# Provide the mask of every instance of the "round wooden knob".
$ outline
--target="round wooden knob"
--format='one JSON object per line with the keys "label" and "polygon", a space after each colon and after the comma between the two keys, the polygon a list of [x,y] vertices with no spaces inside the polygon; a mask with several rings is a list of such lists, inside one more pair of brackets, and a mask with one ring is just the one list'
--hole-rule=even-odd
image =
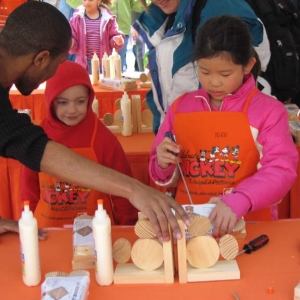
{"label": "round wooden knob", "polygon": [[134,264],[140,269],[149,271],[150,270],[154,270],[160,267],[162,264],[164,260],[163,253],[163,248],[162,246],[157,239],[138,239],[134,244],[132,248],[131,254],[131,258]]}
{"label": "round wooden knob", "polygon": [[148,76],[144,73],[140,74],[140,81],[142,82],[146,82],[148,80]]}
{"label": "round wooden knob", "polygon": [[187,228],[188,232],[193,236],[199,236],[206,235],[209,231],[211,227],[211,223],[209,219],[207,217],[200,215],[192,215],[190,218],[190,223],[191,223]]}
{"label": "round wooden knob", "polygon": [[110,113],[106,113],[105,115],[104,113],[103,120],[103,121],[106,126],[110,126],[113,125],[114,121],[114,116]]}
{"label": "round wooden knob", "polygon": [[117,110],[114,114],[114,121],[115,125],[120,126],[118,127],[122,127],[122,122],[121,118],[122,114],[121,110]]}
{"label": "round wooden knob", "polygon": [[116,98],[115,104],[118,109],[121,109],[121,101],[120,103],[121,99],[122,98],[118,98],[117,100]]}
{"label": "round wooden knob", "polygon": [[142,100],[142,106],[147,109],[148,107],[149,109],[149,106],[147,102],[147,99],[146,98]]}
{"label": "round wooden knob", "polygon": [[239,219],[236,223],[234,228],[233,229],[234,232],[243,230],[245,227],[245,222],[244,218],[240,218],[242,219]]}
{"label": "round wooden knob", "polygon": [[230,235],[231,234],[227,234],[223,236],[222,236],[219,241],[219,246],[221,255],[224,259],[229,260],[233,259],[237,256],[239,248],[238,243],[234,236]]}
{"label": "round wooden knob", "polygon": [[153,115],[150,109],[146,109],[142,111],[141,115],[141,119],[143,123],[144,124],[148,127],[151,127],[153,122]]}
{"label": "round wooden knob", "polygon": [[129,261],[131,254],[131,252],[132,248],[130,243],[127,239],[123,238],[118,238],[113,245],[113,259],[118,263],[125,263]]}
{"label": "round wooden knob", "polygon": [[210,236],[198,236],[191,239],[187,244],[187,259],[190,264],[194,267],[200,269],[204,268],[208,268],[212,266],[217,262],[219,258],[220,252],[218,244],[214,238]]}
{"label": "round wooden knob", "polygon": [[149,220],[150,219],[144,218],[146,219],[141,219],[136,222],[134,229],[135,233],[138,237],[146,239],[149,238],[149,239],[157,237],[156,236],[156,234],[152,225]]}

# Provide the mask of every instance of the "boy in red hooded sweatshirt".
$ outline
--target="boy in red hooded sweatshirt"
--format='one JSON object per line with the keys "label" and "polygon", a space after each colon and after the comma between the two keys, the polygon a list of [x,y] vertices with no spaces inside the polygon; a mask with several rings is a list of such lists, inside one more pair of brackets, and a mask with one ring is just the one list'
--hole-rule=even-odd
{"label": "boy in red hooded sweatshirt", "polygon": [[[66,146],[75,152],[105,166],[128,175],[132,176],[131,170],[125,154],[117,139],[96,116],[92,109],[92,104],[94,97],[94,93],[88,73],[81,65],[65,60],[58,68],[54,76],[47,81],[45,92],[46,108],[46,117],[40,124],[45,131],[49,138]],[[97,208],[97,199],[104,198],[104,206],[111,218],[112,224],[129,225],[135,224],[137,217],[137,211],[127,199],[109,195],[67,182],[62,181],[58,178],[54,178],[44,173],[38,173],[23,166],[21,182],[21,199],[29,201],[40,228],[51,227],[59,227],[73,223],[74,218],[84,213],[92,216]]]}

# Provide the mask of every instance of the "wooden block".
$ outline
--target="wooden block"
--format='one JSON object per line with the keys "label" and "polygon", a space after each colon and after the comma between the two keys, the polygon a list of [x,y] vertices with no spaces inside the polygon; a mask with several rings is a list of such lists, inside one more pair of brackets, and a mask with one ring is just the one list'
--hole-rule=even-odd
{"label": "wooden block", "polygon": [[103,123],[107,126],[112,126],[114,122],[114,116],[110,113],[106,113],[105,115],[104,113],[103,119]]}
{"label": "wooden block", "polygon": [[162,266],[159,268],[155,270],[149,271],[142,270],[137,267],[133,264],[118,264],[114,273],[114,284],[148,284],[166,283],[165,278],[164,267]]}
{"label": "wooden block", "polygon": [[135,233],[139,238],[150,239],[156,237],[156,234],[154,229],[148,218],[144,219],[139,219],[136,223],[136,224],[134,228]]}
{"label": "wooden block", "polygon": [[220,250],[218,244],[214,238],[210,236],[198,236],[191,239],[187,244],[187,260],[193,267],[198,268],[208,268],[214,265],[218,261],[220,254]]}
{"label": "wooden block", "polygon": [[95,260],[83,261],[78,261],[72,260],[72,269],[75,270],[82,270],[91,269],[95,269]]}
{"label": "wooden block", "polygon": [[220,238],[219,243],[220,253],[223,258],[227,260],[231,260],[235,258],[237,255],[239,250],[239,246],[237,241],[235,237],[229,234],[226,234]]}
{"label": "wooden block", "polygon": [[131,244],[127,239],[123,238],[118,238],[113,245],[113,250],[112,248],[113,254],[113,259],[118,263],[126,263],[130,260],[131,252],[132,249]]}
{"label": "wooden block", "polygon": [[144,82],[140,83],[140,88],[151,88],[152,86],[152,82],[150,81],[146,81],[148,82]]}
{"label": "wooden block", "polygon": [[149,106],[146,98],[144,99],[143,99],[142,103],[142,107],[146,109],[149,109]]}
{"label": "wooden block", "polygon": [[178,215],[176,215],[177,219],[177,221],[181,230],[182,236],[181,240],[177,240],[177,259],[178,267],[179,283],[186,283],[187,281],[187,274],[186,247],[186,240],[185,225],[182,220]]}
{"label": "wooden block", "polygon": [[198,269],[191,267],[193,266],[188,265],[187,269],[188,269],[187,281],[190,282],[213,281],[225,280],[229,280],[240,279],[240,271],[238,266],[236,260],[220,260],[213,266],[209,268],[203,269]]}
{"label": "wooden block", "polygon": [[188,233],[195,237],[198,236],[206,235],[209,231],[211,227],[211,223],[209,219],[207,217],[199,215],[192,215],[190,218],[191,225],[187,227],[187,229]]}
{"label": "wooden block", "polygon": [[133,125],[132,132],[134,133],[138,133],[138,114],[141,114],[140,107],[141,106],[136,104],[139,103],[140,103],[140,95],[133,95],[131,96],[132,112],[132,121]]}
{"label": "wooden block", "polygon": [[150,270],[154,270],[158,268],[162,265],[164,260],[162,244],[156,239],[138,239],[134,244],[132,248],[131,254],[131,258],[134,264],[139,268],[143,270],[149,271]]}
{"label": "wooden block", "polygon": [[137,115],[137,129],[138,133],[142,133],[142,127],[141,110],[141,103],[140,98],[134,98],[135,104]]}
{"label": "wooden block", "polygon": [[[171,238],[170,241],[166,242],[163,242],[163,251],[164,261],[165,279],[165,283],[174,283],[174,276],[175,272],[174,263],[174,258],[173,251],[174,247],[173,243],[173,239]],[[172,232],[169,225],[170,238],[171,237],[172,237]]]}

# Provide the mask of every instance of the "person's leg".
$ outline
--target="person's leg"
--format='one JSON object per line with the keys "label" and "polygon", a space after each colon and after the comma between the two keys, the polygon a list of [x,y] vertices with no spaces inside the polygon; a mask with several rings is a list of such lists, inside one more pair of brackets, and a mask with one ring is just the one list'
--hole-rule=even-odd
{"label": "person's leg", "polygon": [[129,38],[129,35],[125,35],[125,38],[124,45],[121,50],[118,51],[118,55],[119,54],[121,58],[122,68],[122,72],[125,72],[127,68],[126,56],[127,50],[127,46]]}

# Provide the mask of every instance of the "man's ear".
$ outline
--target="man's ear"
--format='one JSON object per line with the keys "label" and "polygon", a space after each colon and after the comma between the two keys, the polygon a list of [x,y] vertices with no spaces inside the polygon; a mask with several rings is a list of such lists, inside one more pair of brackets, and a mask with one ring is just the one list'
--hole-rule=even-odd
{"label": "man's ear", "polygon": [[48,65],[48,63],[50,59],[50,52],[48,50],[44,50],[44,51],[39,52],[37,56],[36,56],[34,60],[34,64],[38,67],[42,67],[43,68]]}
{"label": "man's ear", "polygon": [[251,57],[249,61],[248,60],[248,64],[244,67],[244,74],[249,74],[254,66],[256,62],[256,58],[255,57]]}

